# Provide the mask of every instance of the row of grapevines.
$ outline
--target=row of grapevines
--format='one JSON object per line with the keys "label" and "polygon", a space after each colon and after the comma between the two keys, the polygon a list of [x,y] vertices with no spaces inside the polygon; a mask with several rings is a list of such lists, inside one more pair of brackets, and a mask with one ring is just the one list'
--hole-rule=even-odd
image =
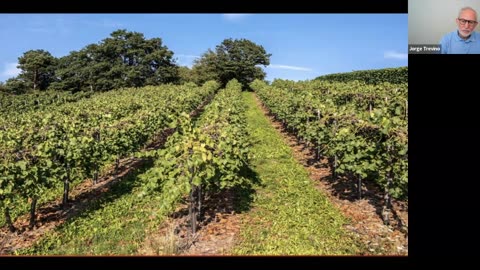
{"label": "row of grapevines", "polygon": [[165,149],[142,154],[142,156],[156,156],[155,166],[140,177],[145,181],[145,193],[161,194],[163,200],[158,210],[169,212],[174,210],[175,203],[188,193],[189,212],[191,223],[192,232],[195,233],[197,220],[202,218],[202,203],[206,195],[227,188],[237,187],[250,184],[247,178],[241,177],[240,172],[248,163],[248,153],[249,145],[244,114],[245,108],[241,98],[241,84],[235,80],[231,80],[224,89],[220,90],[211,103],[206,108],[200,119],[194,125],[189,116],[185,114],[178,119],[178,131],[168,139]]}
{"label": "row of grapevines", "polygon": [[[398,109],[399,104],[404,104],[401,98],[406,98],[404,89],[400,86],[385,84],[377,92],[369,88],[361,89],[356,81],[353,85],[346,83],[331,83],[318,81],[312,82],[300,82],[297,87],[288,82],[284,88],[279,81],[273,86],[269,86],[263,82],[255,81],[252,86],[264,103],[275,116],[288,129],[315,148],[317,160],[322,156],[329,158],[332,166],[334,179],[338,176],[345,176],[352,180],[352,186],[357,188],[360,198],[361,194],[362,179],[372,181],[383,187],[385,196],[384,220],[388,220],[387,216],[390,205],[391,196],[408,199],[408,135],[406,114],[402,109]],[[365,104],[360,107],[363,89],[367,94],[373,92],[377,97],[373,108]],[[338,96],[346,96],[353,93],[351,101],[339,101]]]}
{"label": "row of grapevines", "polygon": [[4,94],[0,95],[0,114],[6,114],[16,112],[32,111],[44,108],[50,106],[55,105],[59,105],[64,103],[75,102],[81,99],[91,97],[94,93],[93,91],[89,91],[73,93],[69,92],[49,91],[41,92],[20,95]]}

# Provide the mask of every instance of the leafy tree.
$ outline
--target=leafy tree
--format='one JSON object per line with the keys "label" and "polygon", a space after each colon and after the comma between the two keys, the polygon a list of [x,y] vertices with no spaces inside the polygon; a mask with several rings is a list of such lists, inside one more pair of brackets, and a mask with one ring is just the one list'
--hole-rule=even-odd
{"label": "leafy tree", "polygon": [[60,58],[57,65],[56,76],[57,80],[51,84],[51,89],[62,90],[73,90],[74,92],[81,89],[85,86],[89,84],[90,78],[87,70],[88,70],[89,61],[86,53],[83,50],[79,52],[73,51],[68,55]]}
{"label": "leafy tree", "polygon": [[115,31],[111,35],[111,37],[104,40],[100,46],[104,59],[113,64],[107,75],[113,80],[115,88],[122,87],[139,87],[147,84],[152,85],[156,85],[164,83],[174,82],[178,80],[178,71],[173,59],[173,52],[169,50],[166,46],[163,46],[160,38],[146,39],[143,34],[136,32],[128,32],[124,29]]}
{"label": "leafy tree", "polygon": [[219,73],[217,67],[218,63],[217,54],[210,49],[205,53],[201,57],[194,60],[194,64],[192,68],[192,77],[193,81],[198,85],[203,85],[206,81],[215,80],[220,81]]}
{"label": "leafy tree", "polygon": [[22,94],[27,92],[29,88],[28,85],[23,79],[19,78],[11,78],[7,80],[4,86],[6,92],[9,92],[15,94]]}
{"label": "leafy tree", "polygon": [[235,78],[245,87],[256,79],[264,80],[266,73],[257,65],[262,65],[266,66],[270,64],[270,59],[271,54],[267,54],[263,46],[258,45],[251,41],[246,39],[225,39],[220,45],[216,46],[215,52],[209,50],[199,59],[195,63],[193,69],[200,82],[215,78],[225,86],[230,80]]}
{"label": "leafy tree", "polygon": [[178,69],[178,73],[179,79],[178,83],[181,84],[183,84],[189,82],[194,82],[193,71],[189,68],[186,66],[179,66]]}
{"label": "leafy tree", "polygon": [[23,56],[19,57],[18,60],[19,65],[16,66],[22,70],[18,77],[24,79],[28,86],[35,90],[38,88],[41,90],[45,90],[54,79],[54,73],[56,62],[56,58],[51,55],[48,51],[40,50],[29,50],[23,54]]}
{"label": "leafy tree", "polygon": [[163,46],[160,38],[145,39],[143,34],[136,32],[129,32],[125,30],[116,30],[107,38],[98,44],[90,44],[78,52],[72,52],[67,56],[61,59],[58,68],[57,74],[59,81],[52,86],[52,88],[76,91],[86,89],[97,91],[104,91],[116,88],[127,87],[140,87],[146,85],[155,85],[178,81],[178,68],[172,58],[174,53],[165,46]]}

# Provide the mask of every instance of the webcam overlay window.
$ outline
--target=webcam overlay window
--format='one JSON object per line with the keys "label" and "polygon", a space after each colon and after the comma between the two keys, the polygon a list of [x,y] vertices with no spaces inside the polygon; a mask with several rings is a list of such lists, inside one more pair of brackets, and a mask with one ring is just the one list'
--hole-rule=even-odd
{"label": "webcam overlay window", "polygon": [[428,0],[414,1],[410,0],[408,4],[408,54],[480,54],[480,29],[477,16],[480,11],[480,0]]}

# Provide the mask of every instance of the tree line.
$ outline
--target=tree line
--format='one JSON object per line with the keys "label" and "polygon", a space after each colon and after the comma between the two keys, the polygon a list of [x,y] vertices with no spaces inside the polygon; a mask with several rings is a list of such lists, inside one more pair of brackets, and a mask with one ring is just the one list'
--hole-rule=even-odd
{"label": "tree line", "polygon": [[4,83],[0,82],[0,91],[16,94],[50,89],[75,92],[87,90],[94,91],[105,91],[125,87],[139,87],[169,83],[180,84],[187,82],[193,82],[200,85],[209,80],[216,80],[224,86],[232,79],[237,79],[245,88],[256,79],[264,80],[266,74],[260,66],[268,66],[271,54],[266,53],[264,47],[246,39],[226,39],[213,50],[209,49],[200,57],[194,61],[192,68],[177,65],[174,53],[164,45],[161,38],[146,39],[142,33],[120,29],[111,33],[109,37],[96,44],[90,44],[78,51],[72,51],[68,55],[58,58],[52,56],[50,52],[40,49],[28,51],[18,58],[18,67],[21,71],[19,75],[9,79]]}

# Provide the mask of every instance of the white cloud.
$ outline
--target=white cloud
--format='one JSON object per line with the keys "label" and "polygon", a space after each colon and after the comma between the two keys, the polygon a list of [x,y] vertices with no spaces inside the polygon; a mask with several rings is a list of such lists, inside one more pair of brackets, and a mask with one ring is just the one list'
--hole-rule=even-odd
{"label": "white cloud", "polygon": [[384,54],[384,58],[389,59],[406,59],[408,58],[408,54],[404,53],[400,53],[395,51],[386,51]]}
{"label": "white cloud", "polygon": [[173,55],[179,58],[177,64],[189,67],[190,68],[192,68],[194,59],[200,58],[200,56],[194,55],[178,54]]}
{"label": "white cloud", "polygon": [[178,57],[185,58],[200,58],[200,56],[194,55],[177,54],[176,56]]}
{"label": "white cloud", "polygon": [[16,76],[22,71],[16,67],[19,64],[15,63],[6,63],[5,62],[3,71],[1,73],[2,76],[10,78]]}
{"label": "white cloud", "polygon": [[250,14],[236,14],[230,13],[232,14],[225,14],[221,15],[227,20],[232,21],[237,21],[241,20],[246,17],[252,15]]}
{"label": "white cloud", "polygon": [[266,67],[277,69],[286,69],[290,70],[305,71],[314,71],[310,68],[302,67],[295,66],[285,65],[282,65],[272,64]]}

